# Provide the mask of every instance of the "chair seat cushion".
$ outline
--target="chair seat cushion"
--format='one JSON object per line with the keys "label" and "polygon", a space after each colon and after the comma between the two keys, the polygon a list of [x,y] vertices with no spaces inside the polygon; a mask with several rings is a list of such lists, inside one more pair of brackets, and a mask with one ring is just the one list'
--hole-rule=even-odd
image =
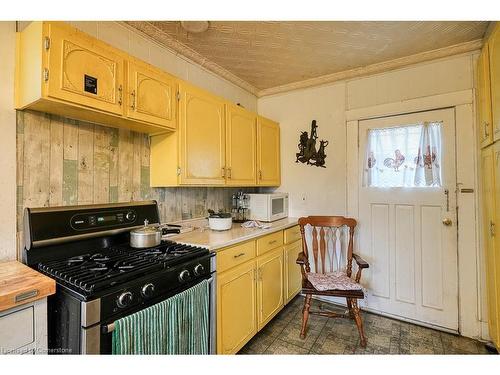
{"label": "chair seat cushion", "polygon": [[327,273],[323,274],[317,273],[308,273],[307,278],[314,287],[316,289],[319,291],[336,290],[361,290],[364,288],[358,283],[357,283],[343,272],[334,272],[332,273]]}

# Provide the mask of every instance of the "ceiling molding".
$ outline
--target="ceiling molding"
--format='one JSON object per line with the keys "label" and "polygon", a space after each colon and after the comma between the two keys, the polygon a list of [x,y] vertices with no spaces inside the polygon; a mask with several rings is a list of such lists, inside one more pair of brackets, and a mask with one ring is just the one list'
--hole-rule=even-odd
{"label": "ceiling molding", "polygon": [[271,88],[258,91],[257,97],[262,97],[290,91],[300,89],[361,77],[401,68],[411,65],[474,51],[481,49],[483,42],[481,39],[470,41],[442,48],[379,63],[344,71],[326,75]]}
{"label": "ceiling molding", "polygon": [[[191,48],[173,38],[162,30],[151,24],[144,25],[142,22],[134,21],[125,21],[120,23],[131,30],[141,33],[145,37],[156,42],[180,55],[189,61],[194,63],[200,66],[235,85],[257,96],[259,90],[254,86],[238,77],[219,65],[209,60]],[[154,37],[140,27],[155,29],[154,35],[158,37]]]}

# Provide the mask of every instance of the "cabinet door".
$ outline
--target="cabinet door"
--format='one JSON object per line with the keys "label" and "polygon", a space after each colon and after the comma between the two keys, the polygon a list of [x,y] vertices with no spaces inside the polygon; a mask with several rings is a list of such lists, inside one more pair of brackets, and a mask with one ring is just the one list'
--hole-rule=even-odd
{"label": "cabinet door", "polygon": [[258,180],[258,185],[265,186],[279,186],[281,182],[280,169],[280,131],[279,124],[259,116],[258,118],[257,133],[257,158]]}
{"label": "cabinet door", "polygon": [[256,184],[256,153],[257,149],[256,132],[256,115],[244,109],[227,103],[226,108],[226,159],[227,173],[226,184],[236,186],[251,186]]}
{"label": "cabinet door", "polygon": [[285,246],[284,251],[285,275],[285,303],[289,302],[301,289],[302,285],[302,276],[300,266],[296,262],[298,256],[302,251],[302,240],[297,241]]}
{"label": "cabinet door", "polygon": [[477,85],[478,119],[478,129],[479,139],[481,147],[485,147],[489,145],[493,142],[493,138],[491,110],[491,97],[490,84],[489,61],[488,46],[485,45],[478,59],[477,68]]}
{"label": "cabinet door", "polygon": [[44,74],[44,80],[48,85],[44,88],[46,95],[53,98],[66,101],[104,111],[123,115],[123,72],[124,60],[122,56],[111,47],[88,36],[74,29],[55,23],[48,23],[48,36],[50,41],[48,57],[48,69]]}
{"label": "cabinet door", "polygon": [[500,25],[498,22],[497,25],[489,40],[488,46],[489,50],[489,63],[491,87],[492,119],[493,136],[495,141],[500,139]]}
{"label": "cabinet door", "polygon": [[[494,294],[496,298],[496,305],[495,309],[496,315],[493,324],[493,331],[496,326],[496,339],[492,338],[495,343],[497,348],[500,349],[500,243],[499,236],[500,226],[499,222],[500,218],[500,142],[496,142],[494,145],[494,167],[495,183],[494,198],[495,210],[488,213],[492,216],[492,220],[494,224],[493,233],[495,239],[494,244],[494,249],[490,257],[493,267],[495,286]],[[495,298],[491,297],[492,301]]]}
{"label": "cabinet door", "polygon": [[284,270],[283,259],[283,248],[279,247],[265,255],[258,258],[257,263],[257,308],[258,328],[259,330],[267,324],[280,310],[284,304],[283,287],[284,279],[283,274]]}
{"label": "cabinet door", "polygon": [[180,97],[179,108],[180,156],[180,184],[189,185],[225,185],[225,131],[224,102],[216,97],[191,85],[181,83],[179,87]]}
{"label": "cabinet door", "polygon": [[483,243],[485,256],[486,268],[487,297],[488,307],[488,321],[490,338],[498,344],[498,322],[496,318],[498,315],[498,306],[497,283],[498,283],[495,266],[496,262],[494,234],[493,232],[495,223],[494,221],[495,199],[494,193],[495,187],[494,164],[495,164],[493,146],[490,146],[482,151],[481,169],[482,171],[482,193],[483,215]]}
{"label": "cabinet door", "polygon": [[257,332],[256,305],[255,261],[251,261],[220,274],[217,278],[217,354],[234,354],[244,346]]}
{"label": "cabinet door", "polygon": [[176,91],[176,83],[175,78],[163,72],[153,68],[145,64],[133,61],[128,61],[128,95],[127,116],[134,119],[151,123],[171,128],[175,128]]}

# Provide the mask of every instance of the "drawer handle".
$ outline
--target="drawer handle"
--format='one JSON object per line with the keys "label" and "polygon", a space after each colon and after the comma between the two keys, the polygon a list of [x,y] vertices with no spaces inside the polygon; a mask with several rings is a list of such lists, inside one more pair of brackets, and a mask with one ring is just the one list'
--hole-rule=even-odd
{"label": "drawer handle", "polygon": [[245,253],[241,253],[233,256],[235,257],[233,258],[238,258],[245,255]]}
{"label": "drawer handle", "polygon": [[17,303],[34,297],[38,295],[39,293],[40,292],[36,289],[21,293],[15,296],[15,303]]}
{"label": "drawer handle", "polygon": [[276,240],[271,240],[273,241],[269,241],[269,243],[270,245],[275,243],[278,241]]}

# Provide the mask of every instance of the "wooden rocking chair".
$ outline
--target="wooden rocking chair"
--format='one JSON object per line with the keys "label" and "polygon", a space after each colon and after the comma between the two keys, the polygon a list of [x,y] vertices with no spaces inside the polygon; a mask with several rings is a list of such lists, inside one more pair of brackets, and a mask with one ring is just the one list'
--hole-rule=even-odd
{"label": "wooden rocking chair", "polygon": [[[353,219],[340,216],[309,216],[298,219],[302,238],[303,252],[298,255],[297,264],[301,265],[302,279],[302,292],[305,296],[302,321],[301,338],[305,338],[309,314],[313,314],[331,317],[339,317],[354,319],[359,332],[361,346],[366,348],[366,339],[357,300],[364,298],[363,287],[359,284],[362,269],[370,266],[359,256],[353,253],[353,237],[357,222]],[[332,311],[310,311],[311,301],[313,295],[345,297],[347,302],[347,310],[343,315]],[[342,262],[342,252],[337,250],[341,245],[341,233],[348,228],[348,244],[346,253]],[[357,271],[355,277],[351,279],[353,258],[357,265]],[[312,244],[312,254],[309,253],[308,242]],[[314,262],[314,269],[311,273],[311,265],[309,259]],[[306,233],[307,225],[310,232]],[[309,241],[305,240],[307,235]]]}

